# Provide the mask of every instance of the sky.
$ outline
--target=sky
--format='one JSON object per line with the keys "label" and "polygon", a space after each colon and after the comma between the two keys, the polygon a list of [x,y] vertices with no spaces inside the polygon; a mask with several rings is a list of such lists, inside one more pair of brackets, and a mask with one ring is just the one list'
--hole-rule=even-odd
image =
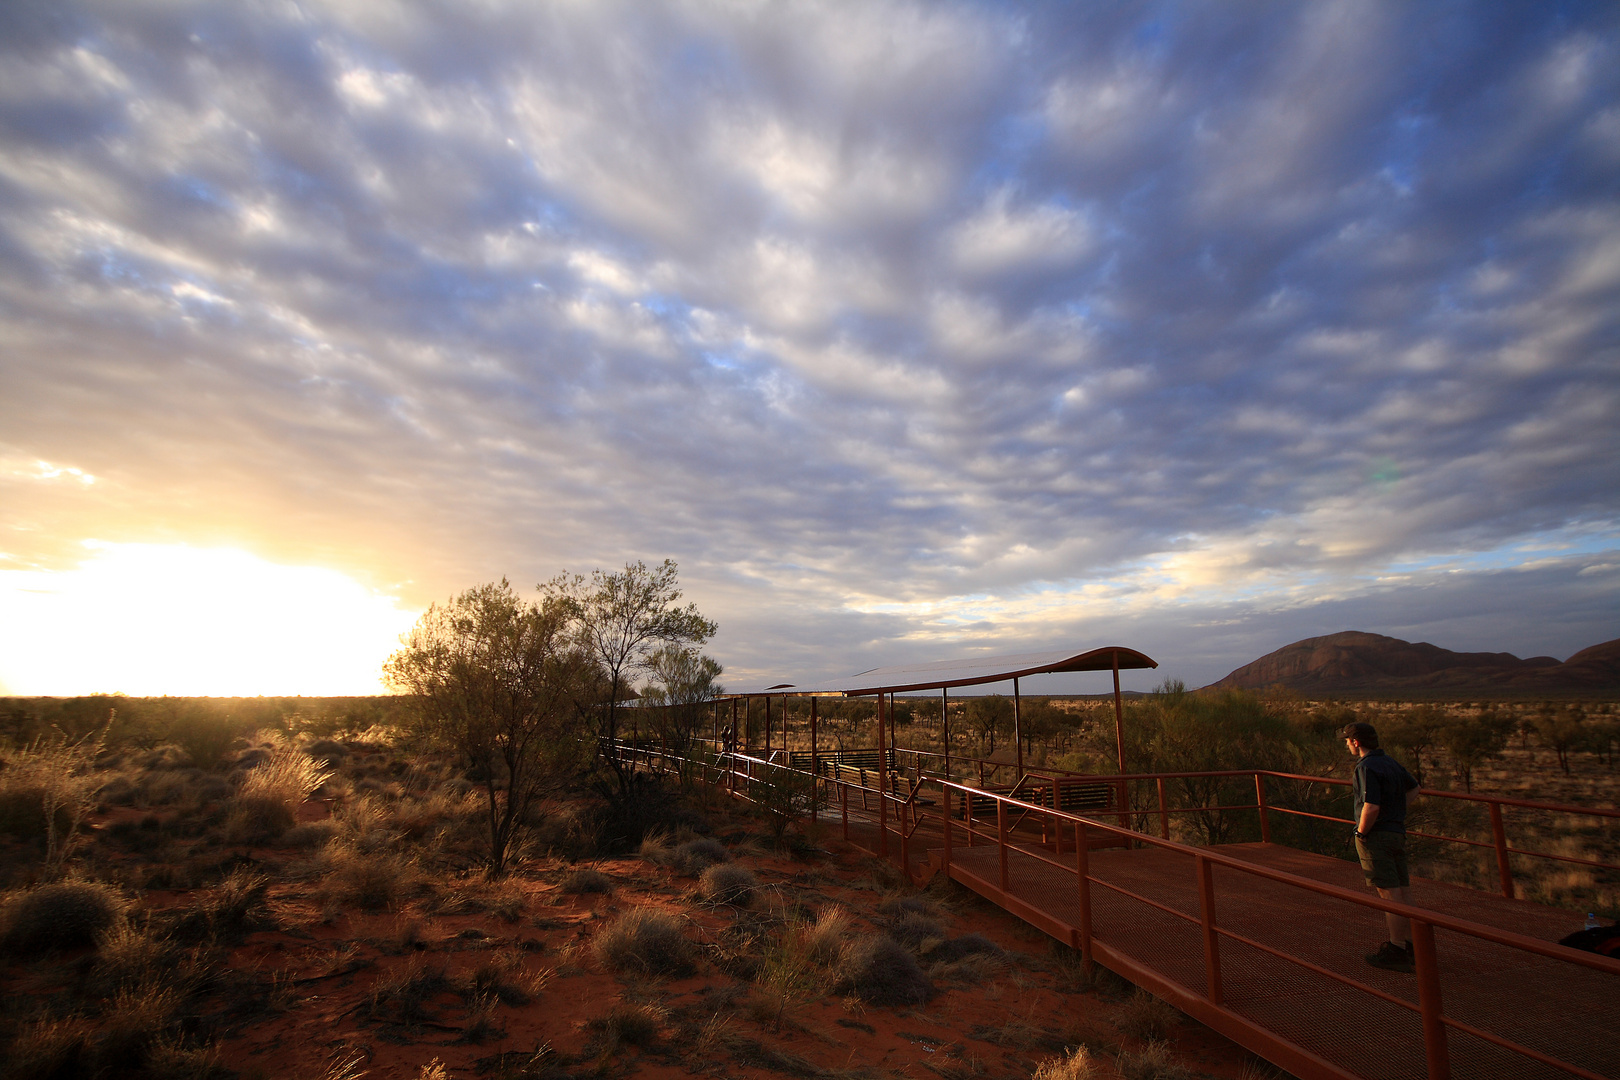
{"label": "sky", "polygon": [[[12,1],[0,6],[0,693],[375,693],[381,662],[426,605],[503,576],[525,590],[558,574],[675,558],[687,599],[720,625],[708,647],[735,688],[967,656],[1120,643],[1160,661],[1125,684],[1206,683],[1292,640],[1354,628],[1461,649],[1564,657],[1620,634],[1620,14],[1614,3],[1091,3],[276,2]],[[1107,677],[1069,676],[1025,691],[1105,690]]]}

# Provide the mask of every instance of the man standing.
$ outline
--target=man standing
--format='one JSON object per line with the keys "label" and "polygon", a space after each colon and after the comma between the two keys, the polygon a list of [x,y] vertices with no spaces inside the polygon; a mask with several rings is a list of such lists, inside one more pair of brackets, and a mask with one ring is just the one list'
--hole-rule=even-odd
{"label": "man standing", "polygon": [[[1358,758],[1354,769],[1353,790],[1356,847],[1365,880],[1384,899],[1409,904],[1409,873],[1405,845],[1405,823],[1408,794],[1416,792],[1419,784],[1401,764],[1380,750],[1377,733],[1371,724],[1359,722],[1346,725],[1341,731],[1350,752]],[[1367,963],[1379,968],[1410,973],[1415,970],[1409,919],[1386,911],[1389,940],[1365,958]]]}

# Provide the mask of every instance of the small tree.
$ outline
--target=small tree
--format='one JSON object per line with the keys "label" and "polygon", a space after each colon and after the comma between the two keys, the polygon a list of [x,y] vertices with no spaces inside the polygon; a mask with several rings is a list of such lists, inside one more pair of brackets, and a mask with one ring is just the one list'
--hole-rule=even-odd
{"label": "small tree", "polygon": [[[664,646],[699,646],[715,634],[717,626],[702,616],[693,604],[677,607],[682,592],[676,587],[678,571],[675,561],[668,559],[653,569],[641,562],[627,563],[622,572],[594,571],[588,583],[583,577],[565,573],[540,587],[547,598],[565,605],[573,620],[575,640],[603,671],[610,686],[602,733],[610,742],[617,739],[618,704],[636,674],[648,671],[652,655]],[[632,771],[612,754],[607,762],[617,775],[622,795],[630,795]]]}
{"label": "small tree", "polygon": [[384,665],[386,682],[414,697],[410,721],[416,733],[458,755],[484,789],[490,843],[488,869],[492,878],[505,874],[517,834],[537,800],[573,775],[592,752],[587,740],[580,739],[576,702],[593,675],[588,659],[568,642],[568,606],[549,596],[538,604],[520,599],[505,579],[466,591],[443,607],[432,605]]}
{"label": "small tree", "polygon": [[1434,705],[1424,704],[1397,715],[1389,722],[1378,725],[1380,743],[1386,747],[1402,750],[1410,760],[1412,772],[1420,785],[1425,783],[1424,758],[1439,743],[1442,731],[1447,725],[1445,714]]}
{"label": "small tree", "polygon": [[1514,727],[1513,719],[1503,716],[1494,709],[1487,709],[1478,716],[1471,718],[1458,718],[1440,729],[1439,740],[1450,756],[1456,777],[1464,783],[1466,792],[1472,793],[1472,772],[1484,761],[1500,756],[1507,744]]}
{"label": "small tree", "polygon": [[648,657],[648,667],[653,679],[641,691],[642,704],[649,707],[662,742],[681,762],[680,775],[683,784],[689,784],[695,778],[691,766],[696,734],[703,725],[710,704],[725,688],[716,682],[723,669],[719,663],[695,649],[676,645],[668,645]]}
{"label": "small tree", "polygon": [[1565,776],[1571,773],[1569,758],[1570,751],[1579,747],[1586,738],[1584,713],[1573,705],[1556,711],[1546,709],[1534,718],[1534,730],[1541,745],[1554,751],[1559,765]]}
{"label": "small tree", "polygon": [[970,699],[966,709],[966,718],[970,728],[978,737],[987,757],[995,753],[997,735],[1010,732],[1013,726],[1013,710],[1011,700],[1001,695],[987,695]]}

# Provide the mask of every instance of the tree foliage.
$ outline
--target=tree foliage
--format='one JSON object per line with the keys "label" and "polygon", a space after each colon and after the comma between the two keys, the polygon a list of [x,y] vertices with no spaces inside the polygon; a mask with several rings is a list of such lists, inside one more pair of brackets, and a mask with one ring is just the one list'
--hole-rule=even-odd
{"label": "tree foliage", "polygon": [[523,600],[504,579],[468,590],[443,606],[431,605],[383,668],[388,685],[412,695],[411,727],[416,734],[459,755],[486,795],[490,875],[503,875],[513,852],[513,841],[540,797],[575,775],[593,751],[578,722],[578,704],[595,678],[592,664],[570,639],[569,606],[553,596],[543,596],[539,603]]}
{"label": "tree foliage", "polygon": [[[1301,766],[1299,729],[1269,709],[1257,695],[1241,691],[1228,691],[1217,694],[1188,692],[1179,680],[1168,680],[1147,697],[1131,705],[1125,725],[1127,770],[1133,772],[1212,772],[1250,768],[1295,771]],[[1191,822],[1208,844],[1230,843],[1237,822],[1254,820],[1253,812],[1232,815],[1216,807],[1253,803],[1254,789],[1251,777],[1184,777],[1166,782],[1171,808],[1190,811],[1177,817]]]}
{"label": "tree foliage", "polygon": [[[627,563],[621,572],[594,571],[589,579],[565,573],[540,587],[547,600],[560,605],[572,622],[571,638],[599,665],[608,683],[608,699],[604,710],[603,735],[611,742],[617,739],[619,704],[637,675],[649,672],[653,656],[666,646],[700,646],[716,633],[716,624],[704,618],[692,603],[679,607],[678,569],[675,561],[668,559],[652,569],[641,561]],[[606,760],[618,775],[622,791],[628,794],[632,774],[612,755]]]}
{"label": "tree foliage", "polygon": [[679,645],[667,645],[648,656],[648,666],[651,678],[641,691],[642,705],[649,708],[661,745],[669,750],[681,764],[680,776],[684,785],[696,779],[691,766],[694,761],[694,751],[700,746],[696,738],[710,715],[710,705],[725,689],[717,681],[723,669],[719,663],[696,649]]}

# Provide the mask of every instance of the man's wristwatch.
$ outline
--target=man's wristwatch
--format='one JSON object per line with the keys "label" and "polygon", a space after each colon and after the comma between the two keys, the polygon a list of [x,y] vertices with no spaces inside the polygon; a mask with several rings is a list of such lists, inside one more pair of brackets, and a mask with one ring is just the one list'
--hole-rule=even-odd
{"label": "man's wristwatch", "polygon": [[1366,840],[1370,834],[1358,830],[1354,834],[1357,839]]}

